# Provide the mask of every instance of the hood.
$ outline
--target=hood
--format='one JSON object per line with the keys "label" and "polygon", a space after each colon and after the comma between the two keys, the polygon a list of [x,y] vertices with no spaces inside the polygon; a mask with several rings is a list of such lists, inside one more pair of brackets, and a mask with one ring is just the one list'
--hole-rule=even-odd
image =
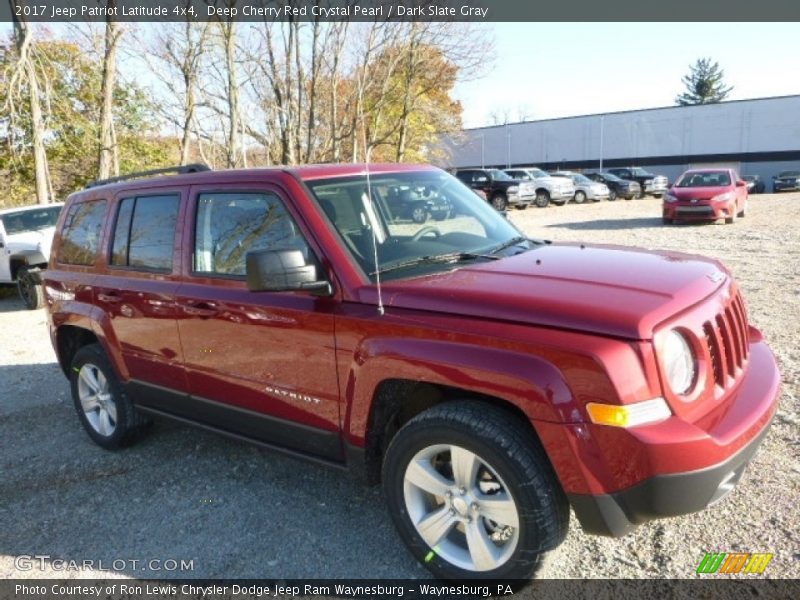
{"label": "hood", "polygon": [[[583,246],[575,244],[556,244],[539,247],[521,254],[496,261],[475,264],[446,272],[409,279],[386,282],[382,287],[385,306],[518,322],[548,327],[565,328],[631,339],[650,339],[656,326],[666,319],[708,297],[725,282],[727,273],[719,263],[711,259],[678,253],[638,250],[620,246]],[[375,286],[361,288],[360,301],[376,304]]]}
{"label": "hood", "polygon": [[49,227],[44,229],[32,231],[26,231],[11,235],[7,235],[6,242],[8,249],[12,254],[19,253],[29,253],[40,248],[45,259],[49,257],[51,246],[55,231],[55,227]]}
{"label": "hood", "polygon": [[732,186],[717,186],[713,187],[692,187],[684,188],[674,187],[668,191],[673,196],[681,200],[689,200],[694,199],[703,200],[707,200],[719,195],[732,191]]}

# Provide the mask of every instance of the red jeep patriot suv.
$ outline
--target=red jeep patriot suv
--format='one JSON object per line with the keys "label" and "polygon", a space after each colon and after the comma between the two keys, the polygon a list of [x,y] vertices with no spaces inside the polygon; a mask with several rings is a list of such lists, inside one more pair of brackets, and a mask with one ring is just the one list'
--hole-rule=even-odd
{"label": "red jeep patriot suv", "polygon": [[[382,481],[391,518],[414,556],[439,577],[530,578],[544,554],[565,539],[570,506],[588,533],[621,536],[643,521],[701,510],[731,492],[766,433],[777,404],[779,375],[773,354],[748,319],[744,301],[728,271],[715,260],[681,254],[530,240],[453,176],[433,167],[401,165],[331,165],[226,171],[184,166],[173,176],[107,179],[72,195],[62,213],[45,282],[52,341],[71,388],[79,419],[95,443],[117,449],[135,440],[153,416],[170,417],[302,457],[363,472],[370,482]],[[392,212],[388,198],[409,192],[450,204],[453,216],[429,225]]]}

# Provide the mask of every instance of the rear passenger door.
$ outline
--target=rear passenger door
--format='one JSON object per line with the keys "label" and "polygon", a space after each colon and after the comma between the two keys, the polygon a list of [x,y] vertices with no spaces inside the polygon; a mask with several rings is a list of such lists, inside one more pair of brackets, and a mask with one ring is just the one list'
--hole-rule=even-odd
{"label": "rear passenger door", "polygon": [[304,291],[280,292],[249,292],[245,282],[246,253],[259,249],[300,249],[310,259],[315,254],[281,190],[269,187],[192,187],[190,204],[191,209],[185,233],[191,253],[184,258],[186,281],[178,291],[179,317],[178,324],[184,352],[190,395],[187,404],[176,403],[174,410],[218,428],[261,441],[326,458],[341,460],[339,393],[334,344],[334,312],[338,302],[333,297],[320,297]]}
{"label": "rear passenger door", "polygon": [[186,392],[186,382],[176,320],[175,293],[179,284],[179,254],[181,230],[178,226],[182,210],[182,194],[180,190],[166,191],[134,191],[118,197],[113,208],[114,215],[105,263],[94,282],[94,301],[103,311],[111,343],[119,348],[137,399],[156,397],[162,388]]}

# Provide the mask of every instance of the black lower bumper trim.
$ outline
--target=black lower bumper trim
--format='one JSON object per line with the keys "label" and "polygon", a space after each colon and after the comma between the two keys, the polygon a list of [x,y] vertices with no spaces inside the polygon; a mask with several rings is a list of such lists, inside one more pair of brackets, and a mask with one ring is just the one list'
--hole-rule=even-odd
{"label": "black lower bumper trim", "polygon": [[568,498],[584,530],[591,534],[619,537],[625,535],[639,524],[655,519],[682,515],[697,512],[722,499],[738,482],[769,429],[769,423],[754,439],[724,462],[696,471],[655,476],[622,491],[602,495],[568,494]]}

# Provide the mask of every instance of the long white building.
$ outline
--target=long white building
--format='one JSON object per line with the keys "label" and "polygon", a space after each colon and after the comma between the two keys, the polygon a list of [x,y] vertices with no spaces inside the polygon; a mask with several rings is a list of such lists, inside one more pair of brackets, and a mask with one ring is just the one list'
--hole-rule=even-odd
{"label": "long white building", "polygon": [[458,135],[444,137],[442,142],[449,157],[449,167],[500,167],[536,165],[547,170],[563,168],[577,170],[619,166],[642,166],[669,177],[671,182],[685,169],[698,166],[732,166],[743,175],[758,174],[771,190],[771,177],[784,169],[800,169],[800,95],[779,97],[725,102],[717,104],[638,110],[534,121],[464,130]]}

